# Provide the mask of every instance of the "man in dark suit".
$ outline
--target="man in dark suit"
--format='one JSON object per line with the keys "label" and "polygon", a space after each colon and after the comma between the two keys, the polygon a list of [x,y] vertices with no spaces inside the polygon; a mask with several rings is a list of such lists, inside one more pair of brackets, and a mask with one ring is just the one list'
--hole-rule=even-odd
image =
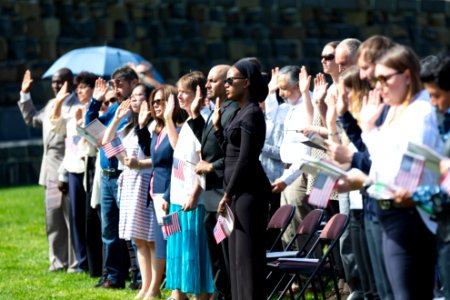
{"label": "man in dark suit", "polygon": [[[27,70],[23,78],[18,105],[22,114],[23,119],[28,126],[35,127],[39,127],[43,129],[43,141],[44,151],[40,173],[39,184],[46,187],[46,196],[45,201],[46,211],[45,215],[46,221],[46,230],[49,246],[49,256],[50,264],[49,271],[55,271],[68,269],[69,272],[75,272],[78,266],[71,240],[70,232],[68,186],[66,177],[57,173],[64,156],[65,146],[65,137],[56,133],[52,129],[50,118],[55,102],[55,98],[49,100],[41,110],[37,110],[31,98],[30,91],[33,81],[29,70]],[[73,74],[69,69],[63,68],[55,73],[52,78],[52,87],[55,97],[66,97],[63,104],[62,111],[66,112],[70,111],[73,105],[79,103],[76,95],[73,91]],[[67,93],[57,95],[67,81],[66,90]],[[61,193],[59,196],[58,192],[58,188]],[[57,197],[49,196],[51,195],[57,195]]]}
{"label": "man in dark suit", "polygon": [[[194,101],[192,110],[194,118],[187,121],[201,143],[201,156],[202,160],[197,164],[195,171],[206,176],[206,186],[204,194],[206,214],[204,222],[207,233],[210,257],[212,262],[215,287],[214,299],[231,299],[230,288],[230,284],[228,272],[228,249],[226,240],[217,246],[212,232],[217,221],[217,210],[218,204],[224,193],[223,184],[223,176],[224,164],[223,160],[224,154],[220,146],[214,133],[213,125],[211,121],[212,113],[205,122],[200,113],[201,103],[198,101]],[[234,101],[227,101],[225,93],[224,82],[229,66],[227,65],[216,65],[209,72],[206,85],[207,97],[210,102],[219,100],[221,104],[221,119],[222,127],[226,128],[235,115],[239,105]]]}

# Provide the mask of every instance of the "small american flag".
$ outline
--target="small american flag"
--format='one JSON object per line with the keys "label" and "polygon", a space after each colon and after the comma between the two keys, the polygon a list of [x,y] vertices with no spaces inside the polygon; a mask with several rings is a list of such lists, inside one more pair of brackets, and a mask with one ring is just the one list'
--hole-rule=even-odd
{"label": "small american flag", "polygon": [[418,186],[423,173],[425,164],[425,160],[415,157],[414,157],[406,153],[403,156],[400,167],[400,169],[395,179],[395,185],[405,189],[412,192],[416,190]]}
{"label": "small american flag", "polygon": [[74,135],[76,136],[72,136],[66,137],[65,141],[65,145],[66,149],[70,154],[75,155],[77,154],[78,150],[78,144],[81,138],[80,136]]}
{"label": "small american flag", "polygon": [[113,140],[106,144],[102,146],[103,149],[108,159],[113,157],[122,152],[124,152],[126,151],[119,137],[117,137],[113,139]]}
{"label": "small american flag", "polygon": [[184,161],[176,158],[174,156],[173,161],[173,171],[174,177],[184,181],[185,180],[184,171]]}
{"label": "small american flag", "polygon": [[321,172],[317,176],[310,194],[308,202],[319,207],[323,208],[327,207],[330,198],[335,186],[337,179],[331,176]]}
{"label": "small american flag", "polygon": [[440,184],[443,189],[446,189],[444,190],[448,192],[446,193],[450,195],[450,170],[448,173],[443,176]]}
{"label": "small american flag", "polygon": [[220,215],[218,218],[217,222],[213,230],[213,234],[217,244],[221,243],[227,236],[222,226],[222,222],[224,222],[224,218]]}
{"label": "small american flag", "polygon": [[176,213],[173,213],[163,217],[163,222],[162,229],[165,236],[167,237],[173,234],[181,231],[181,227],[180,226],[178,212],[174,212]]}

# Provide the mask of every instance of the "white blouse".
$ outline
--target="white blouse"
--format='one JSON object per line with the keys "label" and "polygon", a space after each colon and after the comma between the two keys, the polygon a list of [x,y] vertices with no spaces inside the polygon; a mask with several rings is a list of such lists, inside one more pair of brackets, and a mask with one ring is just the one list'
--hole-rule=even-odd
{"label": "white blouse", "polygon": [[[443,146],[439,133],[436,115],[430,102],[429,95],[424,89],[414,97],[414,100],[399,113],[396,119],[389,123],[384,124],[380,127],[362,135],[363,140],[368,148],[372,162],[371,170],[369,175],[371,179],[393,185],[397,174],[400,168],[401,161],[403,154],[407,151],[408,142],[412,142],[420,144],[424,144],[439,152]],[[420,185],[429,185],[438,183],[439,179],[439,175],[426,168],[420,182]],[[425,212],[417,208],[422,218],[429,229],[434,233],[436,232],[436,225]],[[389,114],[387,121],[389,122]]]}

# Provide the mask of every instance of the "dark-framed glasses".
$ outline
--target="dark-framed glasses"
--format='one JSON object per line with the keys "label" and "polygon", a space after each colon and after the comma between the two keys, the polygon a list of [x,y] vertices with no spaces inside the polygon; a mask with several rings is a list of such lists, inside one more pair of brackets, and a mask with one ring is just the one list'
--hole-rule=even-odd
{"label": "dark-framed glasses", "polygon": [[379,83],[384,86],[386,85],[388,80],[394,76],[404,73],[401,71],[400,71],[387,75],[381,75],[374,77],[371,79],[371,83],[376,84],[377,82],[381,82]]}
{"label": "dark-framed glasses", "polygon": [[224,82],[230,85],[232,85],[234,80],[242,80],[247,79],[247,78],[240,76],[242,77],[236,76],[234,77],[229,77],[224,80]]}
{"label": "dark-framed glasses", "polygon": [[153,106],[155,105],[159,105],[157,106],[161,105],[161,102],[165,100],[162,99],[155,99],[151,101],[151,105]]}
{"label": "dark-framed glasses", "polygon": [[329,54],[325,55],[321,55],[321,58],[327,61],[330,61],[335,59],[335,55],[333,54]]}

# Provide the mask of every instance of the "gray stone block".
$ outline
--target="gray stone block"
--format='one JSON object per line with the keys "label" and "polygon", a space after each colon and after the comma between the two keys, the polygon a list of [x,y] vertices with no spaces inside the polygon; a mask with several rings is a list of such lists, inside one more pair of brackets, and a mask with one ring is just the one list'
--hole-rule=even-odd
{"label": "gray stone block", "polygon": [[421,1],[421,7],[423,12],[440,13],[447,13],[449,10],[449,3],[448,1],[440,0],[428,0],[424,1]]}
{"label": "gray stone block", "polygon": [[210,14],[209,18],[211,21],[224,22],[226,18],[226,15],[224,9],[221,7],[212,7],[210,10]]}
{"label": "gray stone block", "polygon": [[418,0],[397,0],[397,10],[400,11],[404,12],[405,11],[412,11],[416,12],[420,10],[422,1]]}
{"label": "gray stone block", "polygon": [[373,0],[375,1],[371,1],[371,3],[370,10],[374,10],[386,12],[394,12],[396,9],[397,1],[391,0]]}

